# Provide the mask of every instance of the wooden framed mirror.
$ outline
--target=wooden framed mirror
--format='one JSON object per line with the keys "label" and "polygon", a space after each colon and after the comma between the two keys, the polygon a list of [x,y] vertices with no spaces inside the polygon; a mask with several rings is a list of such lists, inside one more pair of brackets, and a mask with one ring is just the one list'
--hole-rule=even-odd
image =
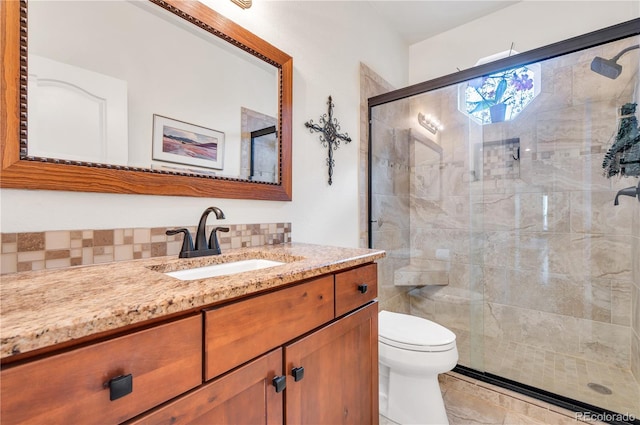
{"label": "wooden framed mirror", "polygon": [[[161,110],[145,110],[142,119],[129,113],[129,122],[143,123],[142,138],[147,145],[142,150],[149,158],[149,166],[144,162],[108,161],[41,155],[34,143],[29,149],[29,132],[36,134],[29,122],[33,112],[29,105],[32,101],[33,87],[29,50],[35,43],[30,43],[29,12],[27,0],[4,2],[0,4],[2,75],[0,106],[1,164],[0,187],[9,188],[78,191],[112,193],[270,200],[289,201],[292,195],[291,156],[292,132],[292,85],[293,63],[290,56],[199,2],[178,0],[150,0],[144,8],[137,2],[125,2],[142,13],[164,14],[163,20],[176,20],[182,29],[194,33],[200,42],[208,38],[224,44],[226,50],[237,50],[274,75],[277,86],[273,88],[275,101],[274,112],[278,136],[276,178],[269,181],[252,181],[248,175],[203,171],[183,164],[155,163],[150,147],[158,136],[153,134],[152,114],[163,115]],[[215,149],[225,146],[228,152],[236,134],[239,144],[241,129],[227,130],[226,141]],[[209,125],[209,117],[216,114],[209,113],[196,124],[218,130],[220,124]],[[129,83],[128,105],[131,111],[132,95],[136,87]],[[180,113],[173,113],[174,122],[180,122]],[[186,84],[192,78],[188,75],[181,80]],[[130,127],[128,133],[129,140],[135,132]],[[238,147],[234,157],[240,156]],[[137,65],[125,64],[130,69]],[[173,94],[170,100],[180,97]],[[216,106],[220,112],[225,107]],[[223,98],[223,105],[230,104]],[[215,135],[225,133],[211,131]],[[31,57],[34,67],[37,62]],[[248,82],[255,79],[245,77]],[[62,43],[48,43],[55,46]],[[162,102],[154,101],[154,106]],[[40,136],[45,132],[37,131]]]}

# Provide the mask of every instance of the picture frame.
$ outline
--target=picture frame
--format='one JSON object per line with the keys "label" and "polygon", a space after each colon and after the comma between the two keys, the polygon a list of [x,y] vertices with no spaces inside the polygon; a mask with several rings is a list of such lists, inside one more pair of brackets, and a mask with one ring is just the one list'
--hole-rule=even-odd
{"label": "picture frame", "polygon": [[222,170],[223,166],[225,136],[223,132],[196,125],[159,115],[153,114],[153,127],[152,158],[155,160],[191,166]]}

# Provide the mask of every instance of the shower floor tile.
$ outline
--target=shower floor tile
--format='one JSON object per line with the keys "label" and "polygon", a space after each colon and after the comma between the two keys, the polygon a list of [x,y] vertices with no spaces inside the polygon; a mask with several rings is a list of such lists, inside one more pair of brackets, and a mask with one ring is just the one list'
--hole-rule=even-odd
{"label": "shower floor tile", "polygon": [[[625,370],[612,366],[542,349],[513,341],[494,340],[490,343],[485,343],[485,371],[515,381],[616,412],[640,417],[640,385],[635,379],[630,370]],[[602,385],[611,391],[611,394],[603,394],[589,387],[589,383]],[[468,351],[467,347],[460,351]]]}

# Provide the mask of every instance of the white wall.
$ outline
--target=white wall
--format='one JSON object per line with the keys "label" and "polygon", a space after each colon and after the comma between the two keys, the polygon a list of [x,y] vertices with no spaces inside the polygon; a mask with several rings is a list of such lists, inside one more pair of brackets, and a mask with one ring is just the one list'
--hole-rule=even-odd
{"label": "white wall", "polygon": [[[407,84],[408,50],[398,36],[386,29],[365,2],[255,1],[252,9],[242,10],[228,1],[208,0],[210,6],[294,57],[293,161],[293,202],[246,201],[240,200],[104,194],[49,191],[31,191],[4,189],[0,190],[1,232],[195,225],[201,212],[208,206],[215,205],[224,210],[229,224],[269,222],[292,222],[293,241],[348,246],[358,246],[358,146],[360,122],[359,111],[359,63],[364,62],[388,81],[399,87]],[[317,121],[326,110],[328,95],[334,96],[335,116],[341,124],[341,131],[349,133],[354,142],[341,146],[335,153],[334,185],[327,185],[326,149],[322,147],[317,134],[310,134],[303,124],[310,119]]]}
{"label": "white wall", "polygon": [[457,68],[462,69],[472,68],[478,59],[509,49],[513,41],[515,51],[523,52],[629,20],[640,17],[640,0],[618,1],[556,1],[524,0],[514,5],[410,46],[409,81],[413,84],[456,72]]}

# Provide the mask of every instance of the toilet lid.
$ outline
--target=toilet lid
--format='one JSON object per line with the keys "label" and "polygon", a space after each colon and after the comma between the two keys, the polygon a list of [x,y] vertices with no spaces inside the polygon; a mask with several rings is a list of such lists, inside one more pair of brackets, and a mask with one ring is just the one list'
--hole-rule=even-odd
{"label": "toilet lid", "polygon": [[409,315],[384,311],[379,312],[379,341],[386,344],[397,347],[417,351],[446,351],[455,348],[455,334],[448,329],[436,323],[426,319]]}

